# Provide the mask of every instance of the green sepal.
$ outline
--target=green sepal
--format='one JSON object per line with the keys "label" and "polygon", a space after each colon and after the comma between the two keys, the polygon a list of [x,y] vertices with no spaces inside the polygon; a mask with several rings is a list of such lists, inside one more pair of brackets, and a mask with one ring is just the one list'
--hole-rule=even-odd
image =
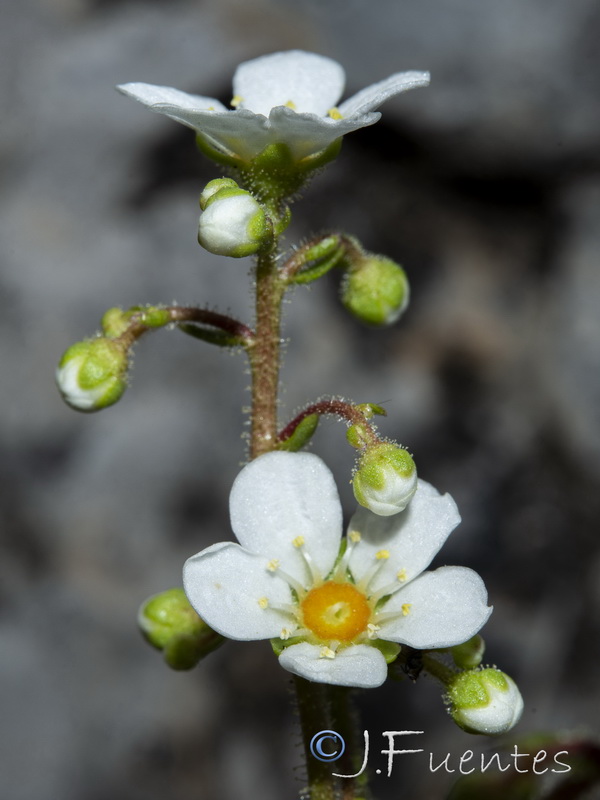
{"label": "green sepal", "polygon": [[340,248],[341,244],[340,236],[333,234],[320,239],[317,243],[305,250],[303,254],[306,262],[322,259],[332,255]]}
{"label": "green sepal", "polygon": [[383,655],[388,665],[394,662],[400,653],[401,651],[401,646],[396,643],[387,641],[380,639],[376,639],[368,643],[372,646],[379,650]]}
{"label": "green sepal", "polygon": [[464,643],[451,647],[450,650],[453,659],[456,666],[462,669],[472,669],[477,667],[481,664],[485,651],[485,642],[479,634],[475,634],[471,639]]}
{"label": "green sepal", "polygon": [[114,307],[107,310],[103,315],[101,321],[102,332],[109,338],[117,338],[126,331],[130,323],[131,310],[125,311],[119,307]]}
{"label": "green sepal", "polygon": [[290,279],[290,283],[301,284],[307,284],[322,277],[333,268],[341,261],[343,254],[343,249],[340,249],[327,258],[316,262],[311,266],[303,268]]}
{"label": "green sepal", "polygon": [[292,645],[300,643],[306,640],[300,637],[291,637],[285,640],[277,637],[270,640],[271,645],[274,653],[278,658],[284,650],[288,647]]}
{"label": "green sepal", "polygon": [[243,164],[238,157],[225,153],[212,146],[201,134],[196,134],[196,144],[199,150],[211,160],[221,165],[231,167],[237,168]]}
{"label": "green sepal", "polygon": [[245,347],[246,343],[242,338],[218,329],[203,327],[201,325],[192,323],[178,323],[177,328],[188,335],[208,343],[223,347]]}
{"label": "green sepal", "polygon": [[387,412],[386,409],[379,405],[372,403],[364,403],[356,406],[357,409],[361,411],[364,415],[366,419],[371,419],[375,415],[383,416],[387,416]]}
{"label": "green sepal", "polygon": [[307,416],[298,424],[291,436],[278,445],[279,450],[294,452],[301,450],[309,441],[313,435],[319,423],[319,414],[315,413]]}
{"label": "green sepal", "polygon": [[226,639],[213,631],[209,636],[205,635],[201,640],[191,634],[180,634],[172,637],[163,648],[163,656],[168,666],[177,671],[185,671],[193,668],[207,655],[222,645]]}
{"label": "green sepal", "polygon": [[359,424],[354,424],[349,427],[346,432],[346,439],[351,446],[358,450],[365,448],[370,441],[369,431],[366,424],[363,425]]}
{"label": "green sepal", "polygon": [[237,160],[228,164],[236,168],[240,183],[267,205],[274,205],[296,194],[306,183],[312,172],[324,166],[337,156],[341,147],[341,137],[322,151],[297,161],[293,156],[288,146],[284,143],[272,143],[248,163]]}

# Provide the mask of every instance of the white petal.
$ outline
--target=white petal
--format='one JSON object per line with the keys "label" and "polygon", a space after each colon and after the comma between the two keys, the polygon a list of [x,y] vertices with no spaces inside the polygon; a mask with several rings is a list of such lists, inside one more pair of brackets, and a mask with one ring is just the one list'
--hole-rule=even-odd
{"label": "white petal", "polygon": [[370,568],[376,553],[383,550],[389,552],[389,558],[383,562],[381,568],[370,583],[369,590],[373,592],[397,580],[398,573],[402,571],[403,583],[407,583],[421,573],[430,563],[449,535],[460,522],[460,516],[455,502],[449,494],[441,495],[431,484],[419,479],[416,492],[405,510],[395,515],[387,517],[379,516],[360,506],[352,518],[348,527],[349,532],[358,531],[362,536],[352,552],[349,563],[351,571],[357,580]]}
{"label": "white petal", "polygon": [[234,96],[242,98],[239,106],[267,116],[274,106],[286,105],[290,100],[298,112],[307,112],[325,115],[329,109],[336,105],[343,92],[345,81],[344,69],[333,60],[316,54],[296,50],[271,54],[242,64],[237,68],[233,81]]}
{"label": "white petal", "polygon": [[279,106],[273,109],[270,114],[269,121],[271,131],[270,135],[273,142],[284,142],[289,146],[294,158],[300,159],[323,150],[335,140],[348,133],[373,124],[382,116],[378,113],[368,114],[359,117],[355,116],[350,119],[334,120],[330,118],[320,117],[314,114],[299,114],[288,108]]}
{"label": "white petal", "polygon": [[304,548],[324,576],[332,568],[339,549],[342,527],[342,511],[333,475],[321,459],[310,453],[271,452],[261,456],[248,464],[235,479],[230,496],[230,511],[232,528],[241,544],[248,550],[280,561],[280,567],[305,585],[309,585],[307,569],[298,547],[292,542],[303,536]]}
{"label": "white petal", "polygon": [[286,648],[279,657],[280,664],[288,671],[314,682],[364,688],[373,688],[381,685],[387,677],[387,666],[383,654],[377,649],[368,645],[352,645],[336,654],[334,658],[322,657],[322,646],[302,643]]}
{"label": "white petal", "polygon": [[209,205],[200,217],[198,233],[198,242],[206,249],[215,254],[229,256],[237,256],[240,248],[254,246],[257,250],[261,243],[250,235],[252,230],[252,222],[258,219],[258,224],[265,219],[261,206],[249,193],[245,193],[218,199]]}
{"label": "white petal", "polygon": [[429,72],[409,71],[407,72],[397,73],[360,91],[342,103],[339,107],[340,113],[345,117],[352,117],[358,114],[364,114],[377,108],[391,97],[410,89],[427,86],[431,80]]}
{"label": "white petal", "polygon": [[134,82],[120,85],[116,87],[120,92],[136,100],[146,106],[161,113],[166,113],[160,109],[151,108],[162,103],[181,110],[205,110],[226,111],[226,107],[219,101],[213,98],[190,94],[184,92],[171,87]]}
{"label": "white petal", "polygon": [[277,637],[284,627],[290,627],[291,617],[270,607],[274,604],[291,603],[291,592],[286,582],[266,569],[266,558],[244,551],[237,543],[217,543],[185,561],[183,576],[184,588],[190,602],[196,611],[208,625],[222,635],[232,639],[245,640],[255,640]]}
{"label": "white petal", "polygon": [[151,106],[152,111],[164,114],[170,118],[187,126],[202,134],[208,141],[218,148],[229,154],[240,157],[244,160],[249,160],[260,153],[271,141],[271,136],[266,118],[249,111],[242,110],[218,112],[219,111],[187,110],[176,106],[164,105]]}
{"label": "white petal", "polygon": [[[492,608],[487,606],[487,592],[481,577],[471,569],[460,567],[442,567],[435,571],[424,573],[405,588],[396,593],[381,609],[382,615],[392,611],[400,612],[398,617],[381,623],[380,638],[408,645],[418,649],[441,648],[463,643],[477,633],[490,616]],[[408,613],[402,614],[403,604]]]}

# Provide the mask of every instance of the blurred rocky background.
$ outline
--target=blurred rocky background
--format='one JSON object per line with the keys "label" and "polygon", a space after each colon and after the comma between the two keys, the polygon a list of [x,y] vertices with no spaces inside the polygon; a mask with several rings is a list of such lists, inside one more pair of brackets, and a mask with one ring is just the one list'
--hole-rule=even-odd
{"label": "blurred rocky background", "polygon": [[[517,678],[525,698],[525,717],[508,745],[527,732],[555,730],[589,733],[597,725],[600,591],[600,269],[600,8],[596,0],[279,0],[28,0],[4,0],[1,31],[0,228],[1,358],[0,795],[11,800],[277,800],[294,797],[302,785],[297,724],[289,706],[288,681],[265,643],[226,645],[190,674],[172,674],[136,633],[137,605],[153,592],[179,584],[182,563],[192,552],[230,536],[227,513],[228,490],[245,456],[242,405],[248,402],[243,361],[175,332],[149,335],[138,348],[132,386],[119,405],[95,416],[77,415],[62,404],[52,382],[55,363],[66,346],[94,332],[106,307],[151,302],[207,303],[250,320],[248,264],[209,256],[195,244],[199,191],[218,171],[195,151],[192,133],[116,94],[115,83],[141,80],[228,99],[235,64],[266,52],[297,47],[327,54],[345,65],[349,93],[401,69],[431,69],[433,85],[387,103],[380,124],[347,137],[339,160],[314,181],[297,207],[289,242],[315,231],[341,227],[405,265],[413,287],[412,307],[393,331],[361,329],[339,306],[337,276],[297,292],[288,308],[282,422],[303,402],[330,393],[386,405],[389,415],[380,428],[414,451],[421,475],[457,498],[464,520],[438,561],[470,565],[485,577],[496,610],[486,629],[489,659]],[[362,694],[360,701],[372,737],[375,768],[383,730],[424,730],[418,746],[441,757],[500,746],[459,732],[444,712],[436,685],[405,682]],[[374,784],[377,797],[443,798],[456,777],[414,758]],[[353,506],[348,480],[353,458],[340,424],[324,422],[313,447],[336,471],[348,515]]]}

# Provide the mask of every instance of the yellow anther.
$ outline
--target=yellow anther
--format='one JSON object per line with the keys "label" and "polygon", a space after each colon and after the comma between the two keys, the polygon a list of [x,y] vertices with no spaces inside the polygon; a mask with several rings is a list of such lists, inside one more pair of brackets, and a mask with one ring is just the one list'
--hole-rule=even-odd
{"label": "yellow anther", "polygon": [[380,626],[372,623],[367,624],[367,635],[369,639],[374,639],[378,638],[377,636],[379,629],[380,631]]}
{"label": "yellow anther", "polygon": [[335,120],[339,120],[343,119],[343,117],[341,113],[337,107],[333,107],[327,111],[329,117]]}
{"label": "yellow anther", "polygon": [[263,609],[265,609],[269,606],[269,602],[267,597],[261,597],[258,601],[258,605]]}
{"label": "yellow anther", "polygon": [[267,563],[266,568],[269,572],[275,572],[278,568],[280,563],[279,559],[273,558],[275,559],[272,559]]}
{"label": "yellow anther", "polygon": [[407,572],[405,568],[401,568],[403,569],[399,570],[396,576],[398,581],[402,582],[406,581],[407,577]]}
{"label": "yellow anther", "polygon": [[406,603],[401,606],[403,616],[407,616],[409,614],[412,604],[408,603]]}
{"label": "yellow anther", "polygon": [[209,111],[213,111],[215,110],[214,106],[210,106],[206,109]]}
{"label": "yellow anther", "polygon": [[326,646],[325,646],[321,648],[319,655],[320,658],[334,659],[335,657],[335,651],[330,648]]}
{"label": "yellow anther", "polygon": [[290,630],[286,628],[282,628],[281,632],[280,633],[280,637],[282,640],[286,640],[290,638],[292,634]]}
{"label": "yellow anther", "polygon": [[305,542],[304,536],[300,535],[291,540],[294,547],[299,548],[303,546]]}
{"label": "yellow anther", "polygon": [[297,106],[296,105],[292,100],[288,100],[285,104],[285,106],[293,110],[296,110]]}
{"label": "yellow anther", "polygon": [[391,553],[387,550],[383,549],[379,550],[375,555],[376,560],[385,560],[389,559]]}
{"label": "yellow anther", "polygon": [[243,97],[239,95],[235,95],[232,99],[230,104],[233,108],[237,108],[243,101]]}
{"label": "yellow anther", "polygon": [[360,532],[353,530],[348,534],[348,538],[349,538],[351,542],[356,543],[360,541],[362,537],[361,536]]}

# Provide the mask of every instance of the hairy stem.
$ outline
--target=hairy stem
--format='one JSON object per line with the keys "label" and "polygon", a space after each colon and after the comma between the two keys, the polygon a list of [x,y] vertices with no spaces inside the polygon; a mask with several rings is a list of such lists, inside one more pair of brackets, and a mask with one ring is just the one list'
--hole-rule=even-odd
{"label": "hairy stem", "polygon": [[278,273],[274,253],[262,254],[258,259],[256,269],[256,316],[255,339],[252,345],[248,350],[252,380],[251,432],[250,459],[275,449],[277,442],[277,417],[280,359],[281,327],[281,304],[285,290],[285,284]]}
{"label": "hairy stem", "polygon": [[[366,773],[352,778],[336,777],[335,772],[339,775],[355,775],[360,771],[363,758],[363,754],[358,743],[357,719],[351,704],[351,689],[343,687],[311,682],[296,676],[294,679],[305,753],[308,784],[308,797],[312,800],[367,800],[366,785]],[[314,755],[311,744],[315,735],[324,731],[336,732],[345,744],[345,749],[340,758],[329,762],[320,760]],[[327,742],[333,747],[340,747],[339,739]]]}

